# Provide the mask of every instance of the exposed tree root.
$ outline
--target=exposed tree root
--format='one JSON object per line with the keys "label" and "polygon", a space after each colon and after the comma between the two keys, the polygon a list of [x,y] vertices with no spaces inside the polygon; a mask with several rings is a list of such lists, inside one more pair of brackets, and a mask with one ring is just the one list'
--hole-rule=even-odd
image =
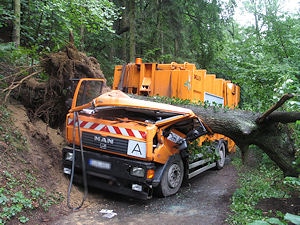
{"label": "exposed tree root", "polygon": [[[93,78],[105,78],[96,59],[78,51],[71,41],[68,46],[66,46],[64,50],[46,55],[41,59],[41,65],[38,65],[42,68],[30,73],[31,74],[25,76],[23,74],[33,70],[33,68],[27,68],[5,78],[7,83],[11,83],[8,87],[2,90],[5,95],[5,101],[7,101],[9,95],[11,95],[21,101],[28,111],[32,118],[37,117],[41,118],[52,127],[60,127],[64,122],[67,111],[66,100],[72,98],[74,87],[76,84],[76,80],[86,77]],[[44,72],[48,75],[49,79],[40,79],[43,77],[42,72]],[[107,88],[106,83],[105,86]]]}

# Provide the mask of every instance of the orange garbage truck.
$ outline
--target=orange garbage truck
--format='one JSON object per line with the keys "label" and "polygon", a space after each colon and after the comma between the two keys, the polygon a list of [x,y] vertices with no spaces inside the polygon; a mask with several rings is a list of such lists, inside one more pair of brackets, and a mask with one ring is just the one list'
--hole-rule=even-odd
{"label": "orange garbage truck", "polygon": [[[172,105],[137,99],[130,96],[123,91],[115,90],[102,94],[104,80],[85,78],[79,80],[72,101],[71,108],[66,118],[66,139],[69,144],[63,148],[63,173],[80,183],[84,182],[97,188],[141,199],[150,199],[155,194],[159,196],[166,197],[177,193],[183,181],[191,178],[211,168],[223,169],[225,163],[226,151],[228,151],[228,143],[226,139],[207,139],[213,135],[207,125],[192,110]],[[150,87],[144,87],[143,91],[152,87],[150,82]],[[202,139],[201,145],[196,141]],[[137,95],[139,87],[134,91]]]}

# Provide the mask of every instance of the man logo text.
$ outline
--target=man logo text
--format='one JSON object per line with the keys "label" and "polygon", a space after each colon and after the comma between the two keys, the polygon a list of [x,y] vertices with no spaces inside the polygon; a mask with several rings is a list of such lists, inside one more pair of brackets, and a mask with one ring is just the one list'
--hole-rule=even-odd
{"label": "man logo text", "polygon": [[114,140],[112,138],[108,138],[99,136],[94,136],[94,141],[95,141],[108,144],[113,144]]}

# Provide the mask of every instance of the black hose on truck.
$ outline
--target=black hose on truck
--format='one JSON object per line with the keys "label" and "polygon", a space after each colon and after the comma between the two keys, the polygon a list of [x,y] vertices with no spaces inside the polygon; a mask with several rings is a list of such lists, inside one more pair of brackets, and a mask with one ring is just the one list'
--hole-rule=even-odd
{"label": "black hose on truck", "polygon": [[[81,208],[85,201],[88,193],[87,177],[86,172],[86,167],[84,157],[82,141],[80,130],[80,125],[79,120],[78,111],[74,111],[73,135],[73,151],[72,164],[70,182],[68,187],[67,200],[67,204],[68,208],[72,209],[73,211],[78,210]],[[76,127],[76,123],[78,128],[78,132],[80,143],[80,148],[82,164],[82,173],[84,188],[84,194],[81,203],[76,207],[72,207],[70,203],[70,198],[74,175],[75,165],[76,148],[75,143]]]}

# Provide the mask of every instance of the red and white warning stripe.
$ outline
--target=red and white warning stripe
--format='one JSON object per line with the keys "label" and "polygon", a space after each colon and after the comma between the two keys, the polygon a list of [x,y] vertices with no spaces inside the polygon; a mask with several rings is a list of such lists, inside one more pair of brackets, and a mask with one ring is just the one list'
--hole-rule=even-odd
{"label": "red and white warning stripe", "polygon": [[[90,129],[104,132],[108,132],[113,134],[117,134],[125,136],[135,137],[136,138],[146,139],[146,132],[137,130],[114,126],[102,124],[92,122],[82,121],[80,119],[79,123],[81,128]],[[70,118],[68,120],[68,125],[72,125],[74,124],[74,120]]]}

